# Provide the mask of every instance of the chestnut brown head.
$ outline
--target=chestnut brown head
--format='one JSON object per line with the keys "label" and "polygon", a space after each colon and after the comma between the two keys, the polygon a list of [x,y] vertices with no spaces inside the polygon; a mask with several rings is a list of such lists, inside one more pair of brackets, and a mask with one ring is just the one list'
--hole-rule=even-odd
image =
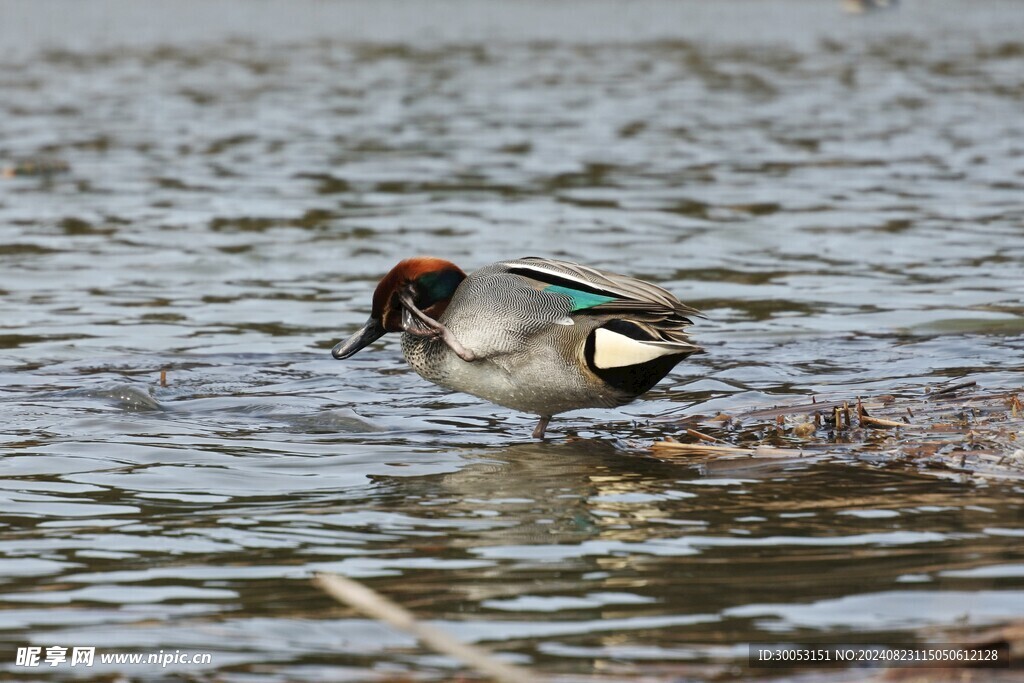
{"label": "chestnut brown head", "polygon": [[450,262],[443,259],[432,257],[414,257],[400,262],[381,279],[374,293],[370,318],[363,327],[347,340],[336,345],[331,354],[337,359],[348,358],[386,333],[404,331],[409,317],[403,315],[403,300],[410,302],[421,311],[435,320],[443,314],[456,290],[466,276],[462,270]]}

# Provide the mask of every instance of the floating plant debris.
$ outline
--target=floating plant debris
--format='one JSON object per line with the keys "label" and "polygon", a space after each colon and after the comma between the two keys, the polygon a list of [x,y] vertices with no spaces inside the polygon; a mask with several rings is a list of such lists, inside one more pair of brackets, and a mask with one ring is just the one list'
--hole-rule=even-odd
{"label": "floating plant debris", "polygon": [[4,178],[25,177],[48,177],[69,172],[70,168],[68,163],[60,159],[42,158],[30,158],[17,160],[10,164],[0,166],[0,177]]}
{"label": "floating plant debris", "polygon": [[877,454],[894,461],[914,463],[928,470],[1024,480],[1024,407],[1020,398],[1024,391],[986,391],[975,382],[966,382],[929,391],[840,400],[826,399],[733,415],[698,416],[691,418],[704,432],[687,426],[684,433],[694,441],[684,442],[669,438],[651,445],[655,456],[752,457],[800,457],[812,453],[834,452],[839,449],[853,453]]}

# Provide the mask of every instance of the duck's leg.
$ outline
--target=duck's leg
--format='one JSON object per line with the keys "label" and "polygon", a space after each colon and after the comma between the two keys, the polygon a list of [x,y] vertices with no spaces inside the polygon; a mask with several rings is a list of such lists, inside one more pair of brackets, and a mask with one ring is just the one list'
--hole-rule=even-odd
{"label": "duck's leg", "polygon": [[551,418],[551,416],[541,416],[539,421],[532,434],[533,438],[538,439],[543,439],[545,434],[546,429]]}
{"label": "duck's leg", "polygon": [[444,326],[438,323],[439,327],[440,337],[452,350],[458,357],[467,362],[472,362],[478,359],[475,353],[470,350],[465,348],[450,331]]}
{"label": "duck's leg", "polygon": [[425,327],[423,331],[411,325],[404,326],[406,332],[414,335],[427,337],[434,336],[444,341],[458,357],[467,362],[471,362],[477,359],[476,355],[471,351],[465,348],[448,328],[426,314],[417,307],[410,296],[402,295],[400,299],[406,311],[417,319]]}

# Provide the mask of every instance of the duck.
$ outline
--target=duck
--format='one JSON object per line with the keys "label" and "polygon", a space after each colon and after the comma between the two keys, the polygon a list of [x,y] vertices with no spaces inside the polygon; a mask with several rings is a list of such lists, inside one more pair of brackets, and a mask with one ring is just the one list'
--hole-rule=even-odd
{"label": "duck", "polygon": [[402,260],[380,280],[374,291],[369,319],[358,331],[332,348],[334,359],[347,359],[389,332],[402,332],[401,347],[408,364],[421,377],[448,390],[467,393],[501,406],[540,417],[532,438],[543,439],[552,416],[577,409],[618,407],[633,401],[663,379],[680,361],[701,350],[686,333],[694,318],[705,316],[660,286],[628,276],[564,260],[528,257],[498,262],[477,269],[468,275],[452,262],[438,257],[419,256]]}

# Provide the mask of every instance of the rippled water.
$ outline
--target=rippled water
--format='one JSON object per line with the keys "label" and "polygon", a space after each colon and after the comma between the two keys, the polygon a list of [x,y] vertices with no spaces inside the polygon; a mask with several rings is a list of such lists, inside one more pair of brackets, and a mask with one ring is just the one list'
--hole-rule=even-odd
{"label": "rippled water", "polygon": [[[819,396],[913,392],[956,378],[996,391],[1020,387],[1024,355],[1024,19],[1018,3],[905,2],[899,11],[853,19],[826,2],[404,4],[188,2],[160,8],[111,0],[94,4],[6,2],[0,16],[0,167],[26,159],[59,160],[68,172],[0,179],[0,631],[7,670],[19,645],[98,645],[103,652],[212,651],[213,666],[173,670],[205,680],[284,681],[451,674],[451,663],[416,647],[412,640],[329,603],[308,581],[320,569],[359,578],[427,619],[542,672],[610,677],[703,675],[705,664],[744,662],[753,641],[913,641],[936,627],[993,624],[1024,614],[1021,485],[934,476],[845,447],[797,462],[734,461],[696,465],[653,458],[646,445],[678,430],[682,416],[746,410]],[[555,418],[545,444],[529,439],[533,418],[440,390],[407,370],[394,337],[341,364],[328,349],[365,319],[374,282],[399,259],[420,252],[444,256],[469,269],[500,259],[533,254],[568,258],[658,281],[709,315],[694,330],[706,353],[689,359],[644,400],[616,411],[590,410]],[[139,667],[116,669],[129,677],[167,674]]]}

